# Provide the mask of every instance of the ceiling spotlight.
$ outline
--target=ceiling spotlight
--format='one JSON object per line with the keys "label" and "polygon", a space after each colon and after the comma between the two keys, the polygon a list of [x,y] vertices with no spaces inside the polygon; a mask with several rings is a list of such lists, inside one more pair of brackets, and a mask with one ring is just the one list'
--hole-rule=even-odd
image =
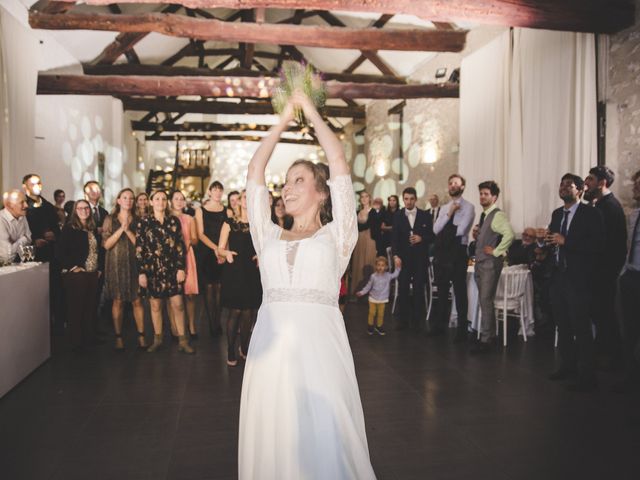
{"label": "ceiling spotlight", "polygon": [[442,68],[438,68],[435,73],[435,78],[437,79],[444,78],[446,74],[447,70],[447,68],[443,67]]}

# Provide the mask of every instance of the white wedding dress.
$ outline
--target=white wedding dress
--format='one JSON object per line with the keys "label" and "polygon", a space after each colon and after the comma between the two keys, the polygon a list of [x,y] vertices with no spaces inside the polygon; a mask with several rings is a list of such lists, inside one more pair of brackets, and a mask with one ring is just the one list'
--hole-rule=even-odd
{"label": "white wedding dress", "polygon": [[350,348],[338,302],[340,279],[347,266],[358,235],[354,194],[350,177],[345,175],[331,180],[330,186],[334,220],[320,229],[312,237],[297,241],[280,240],[282,229],[271,222],[267,188],[249,181],[246,192],[249,221],[253,243],[258,254],[264,297],[250,343],[243,381],[240,412],[239,445],[239,480],[346,480],[375,479],[369,456],[362,407]]}

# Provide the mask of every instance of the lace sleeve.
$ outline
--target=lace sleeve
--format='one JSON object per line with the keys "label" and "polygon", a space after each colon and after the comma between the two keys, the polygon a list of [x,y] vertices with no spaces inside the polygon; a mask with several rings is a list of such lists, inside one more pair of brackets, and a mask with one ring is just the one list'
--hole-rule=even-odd
{"label": "lace sleeve", "polygon": [[247,210],[252,241],[257,254],[260,255],[265,240],[278,237],[280,228],[271,221],[271,215],[269,206],[268,191],[266,186],[257,184],[253,181],[248,181],[246,186]]}
{"label": "lace sleeve", "polygon": [[333,178],[328,182],[330,187],[332,206],[333,221],[329,224],[337,245],[337,252],[340,271],[341,276],[347,268],[353,250],[357,241],[358,234],[356,208],[354,192],[350,175],[341,175]]}

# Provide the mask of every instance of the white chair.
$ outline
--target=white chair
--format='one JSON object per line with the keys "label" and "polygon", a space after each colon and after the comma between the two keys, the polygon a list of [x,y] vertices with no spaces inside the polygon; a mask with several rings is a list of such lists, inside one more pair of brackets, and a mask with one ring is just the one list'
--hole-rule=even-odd
{"label": "white chair", "polygon": [[527,334],[524,321],[525,299],[525,294],[527,279],[530,274],[528,270],[521,268],[508,267],[503,270],[501,275],[496,296],[494,303],[495,308],[502,313],[501,318],[496,316],[496,334],[498,334],[499,328],[499,321],[503,321],[503,345],[507,346],[507,324],[508,312],[513,312],[519,314],[522,333],[525,343],[527,340]]}

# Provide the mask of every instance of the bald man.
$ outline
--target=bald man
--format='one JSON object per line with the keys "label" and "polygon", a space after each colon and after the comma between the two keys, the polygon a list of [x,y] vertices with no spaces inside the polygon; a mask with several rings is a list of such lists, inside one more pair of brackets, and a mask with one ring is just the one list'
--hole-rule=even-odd
{"label": "bald man", "polygon": [[515,240],[510,247],[507,254],[508,264],[511,265],[517,265],[521,264],[530,265],[535,261],[536,257],[535,253],[536,243],[536,230],[531,227],[526,227],[523,232],[520,240]]}
{"label": "bald man", "polygon": [[31,244],[31,232],[26,217],[28,207],[25,195],[22,191],[16,189],[3,193],[3,202],[4,208],[0,212],[0,257],[9,260],[13,260],[17,254],[21,246]]}

